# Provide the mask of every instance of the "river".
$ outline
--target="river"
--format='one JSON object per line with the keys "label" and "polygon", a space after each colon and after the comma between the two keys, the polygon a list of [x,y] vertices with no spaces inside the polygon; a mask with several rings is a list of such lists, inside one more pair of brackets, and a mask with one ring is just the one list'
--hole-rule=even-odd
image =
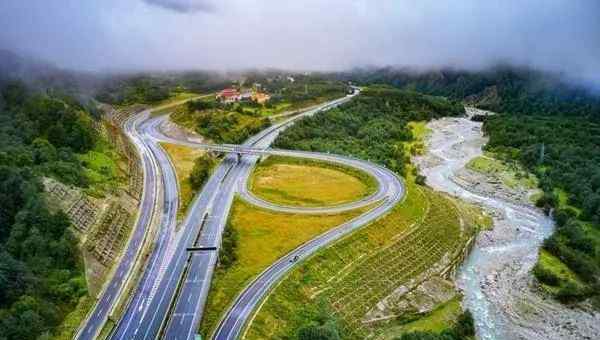
{"label": "river", "polygon": [[[466,118],[443,118],[429,123],[430,134],[427,140],[427,154],[416,159],[422,174],[427,177],[427,184],[436,190],[443,191],[481,206],[493,216],[494,230],[480,232],[473,249],[458,273],[457,284],[464,294],[463,306],[473,313],[478,338],[483,340],[526,339],[597,339],[600,332],[600,320],[596,314],[565,307],[537,292],[530,272],[537,259],[537,254],[543,240],[551,234],[554,228],[553,221],[538,209],[527,203],[506,200],[507,195],[497,195],[479,190],[462,180],[457,181],[457,175],[470,160],[482,154],[482,147],[486,142],[481,129],[482,124]],[[469,109],[470,114],[475,113],[474,109]]]}

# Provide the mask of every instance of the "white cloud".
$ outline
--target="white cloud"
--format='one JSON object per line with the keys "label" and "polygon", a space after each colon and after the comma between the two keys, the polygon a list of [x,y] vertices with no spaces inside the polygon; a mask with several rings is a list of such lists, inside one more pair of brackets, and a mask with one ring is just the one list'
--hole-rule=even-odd
{"label": "white cloud", "polygon": [[209,12],[213,11],[215,7],[213,3],[209,0],[142,0],[149,4],[154,5],[178,12],[183,13],[187,13],[203,11]]}
{"label": "white cloud", "polygon": [[0,37],[3,46],[32,54],[68,67],[98,70],[132,68],[157,69],[270,67],[325,70],[367,65],[388,65],[430,67],[453,66],[467,68],[480,68],[498,62],[508,62],[566,73],[574,77],[600,80],[600,21],[596,18],[600,10],[600,2],[596,0],[569,1],[565,0],[514,0],[492,1],[468,0],[448,2],[433,0],[412,1],[408,0],[305,0],[301,1],[273,0],[146,0],[131,1],[111,0],[96,1],[62,0],[59,7],[55,1],[37,0],[5,0],[0,3],[0,20],[3,24]]}

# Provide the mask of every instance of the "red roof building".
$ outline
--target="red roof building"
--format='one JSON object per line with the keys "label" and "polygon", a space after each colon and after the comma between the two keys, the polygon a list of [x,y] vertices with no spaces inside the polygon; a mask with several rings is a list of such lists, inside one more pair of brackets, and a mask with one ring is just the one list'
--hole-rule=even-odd
{"label": "red roof building", "polygon": [[216,97],[221,100],[224,101],[235,101],[239,100],[240,96],[240,94],[237,89],[232,88],[228,88],[219,92]]}

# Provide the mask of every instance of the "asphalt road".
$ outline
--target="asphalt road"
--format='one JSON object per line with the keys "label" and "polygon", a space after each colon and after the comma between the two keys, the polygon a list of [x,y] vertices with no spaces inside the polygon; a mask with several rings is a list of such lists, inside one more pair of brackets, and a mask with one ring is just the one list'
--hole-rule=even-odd
{"label": "asphalt road", "polygon": [[[379,189],[375,194],[367,198],[348,205],[340,206],[317,208],[317,212],[327,213],[338,212],[350,208],[352,209],[379,201],[383,202],[371,210],[346,223],[335,228],[304,244],[286,255],[268,268],[243,290],[220,323],[213,338],[218,340],[231,339],[237,339],[252,313],[268,292],[292,267],[324,246],[367,224],[390,211],[403,197],[405,192],[403,184],[400,178],[392,172],[385,168],[359,159],[330,154],[274,149],[258,149],[270,142],[263,139],[255,143],[252,148],[244,147],[235,147],[239,152],[260,153],[259,155],[243,155],[238,165],[242,174],[237,186],[237,192],[247,191],[247,179],[261,153],[265,154],[313,159],[337,163],[356,168],[368,173],[378,181]],[[190,312],[183,307],[172,316],[172,320],[180,320],[179,324],[171,322],[168,329],[172,331],[166,335],[166,339],[190,339],[191,333],[187,334],[178,332],[185,321],[181,320]],[[312,208],[308,211],[304,208],[298,207],[278,206],[272,203],[262,204],[263,200],[256,200],[257,205],[270,209],[294,213],[303,212],[315,213]],[[207,149],[224,150],[219,146],[215,146],[189,141],[179,141],[180,144]],[[185,299],[196,298],[192,289],[185,289],[181,295]],[[152,135],[158,139],[162,137],[156,128]]]}
{"label": "asphalt road", "polygon": [[122,289],[146,236],[147,229],[153,216],[154,209],[157,204],[158,178],[158,169],[152,156],[136,130],[144,116],[137,116],[125,122],[125,130],[137,148],[141,158],[144,177],[144,186],[138,218],[135,224],[133,234],[128,243],[125,251],[115,273],[109,282],[104,288],[99,300],[83,326],[76,335],[76,339],[95,339],[106,321],[113,306]]}
{"label": "asphalt road", "polygon": [[[364,214],[310,241],[291,252],[271,266],[255,279],[238,297],[220,324],[215,334],[214,339],[236,339],[254,309],[276,282],[299,261],[305,258],[324,246],[365,225],[386,213],[404,196],[404,188],[400,178],[387,169],[365,161],[348,157],[320,153],[270,149],[266,149],[283,129],[289,126],[290,122],[301,117],[295,117],[291,120],[277,125],[254,137],[242,146],[226,147],[202,144],[191,140],[174,140],[161,133],[160,126],[165,117],[158,117],[154,121],[147,132],[155,139],[189,146],[220,151],[234,149],[240,152],[250,152],[242,156],[233,167],[229,176],[234,179],[229,181],[222,196],[222,207],[209,222],[213,226],[202,232],[202,238],[207,235],[215,237],[196,245],[219,247],[220,242],[218,234],[222,233],[234,192],[240,193],[257,205],[274,210],[298,213],[327,213],[345,211],[381,201],[381,204]],[[261,154],[267,154],[315,159],[337,163],[357,168],[370,174],[378,181],[379,187],[376,193],[362,200],[339,206],[316,208],[307,208],[280,206],[259,199],[248,193],[247,180],[260,154],[255,154],[258,149]],[[165,339],[190,339],[201,318],[209,287],[212,268],[207,270],[208,255],[201,253],[192,255],[186,279],[183,283],[164,335]],[[211,267],[217,259],[210,257]],[[207,272],[203,277],[200,272]],[[315,113],[309,111],[307,115]]]}
{"label": "asphalt road", "polygon": [[[156,272],[158,265],[162,264],[164,269],[164,262],[160,261],[165,250],[165,246],[172,236],[173,224],[175,222],[178,199],[175,175],[172,169],[165,166],[165,162],[168,158],[161,149],[147,143],[138,132],[140,125],[150,117],[151,110],[147,110],[130,118],[123,124],[124,131],[136,147],[141,158],[144,181],[143,190],[139,211],[132,234],[114,274],[104,287],[96,304],[75,336],[76,339],[95,339],[106,322],[119,296],[124,293],[123,288],[130,277],[132,269],[141,252],[142,246],[149,234],[149,230],[158,210],[163,210],[160,222],[159,237],[152,240],[158,251],[153,252],[148,263],[151,269],[144,272],[144,276],[152,276],[150,272]],[[185,99],[177,102],[166,104],[153,110],[162,109],[182,104],[190,100],[211,96],[211,94]],[[151,286],[147,284],[137,286],[147,294],[156,289],[156,285]],[[159,167],[157,156],[163,164]],[[161,190],[165,191],[164,196],[160,197]],[[132,303],[143,304],[139,301],[135,302],[135,296]],[[148,278],[148,282],[154,282]]]}
{"label": "asphalt road", "polygon": [[[155,204],[164,212],[161,216],[159,228],[160,233],[155,243],[154,248],[145,271],[111,337],[115,339],[152,339],[158,337],[160,332],[170,320],[164,334],[166,338],[173,339],[191,338],[201,317],[217,257],[217,251],[187,252],[189,246],[219,247],[222,234],[233,198],[237,182],[250,168],[243,160],[238,162],[236,155],[228,155],[217,168],[191,206],[189,212],[181,226],[179,234],[171,236],[177,203],[176,186],[172,172],[172,166],[152,135],[156,130],[156,119],[150,118],[148,113],[144,112],[137,117],[133,130],[128,132],[135,136],[144,147],[140,152],[143,157],[156,164],[155,172],[161,174],[160,183],[154,175],[154,181],[149,177],[145,184],[149,187],[158,186],[164,191],[162,199],[166,204]],[[347,97],[325,104],[317,108],[266,129],[248,140],[247,145],[254,145],[259,141],[274,140],[278,131],[284,128],[296,119],[342,103],[351,98]],[[131,262],[130,258],[124,257],[123,261]]]}
{"label": "asphalt road", "polygon": [[[295,207],[277,206],[254,197],[247,192],[247,179],[259,156],[251,154],[239,157],[229,153],[214,172],[190,206],[189,211],[178,232],[174,232],[177,207],[177,184],[171,162],[157,143],[161,140],[200,147],[206,147],[189,140],[170,140],[159,131],[163,117],[151,118],[147,111],[128,122],[126,130],[138,147],[143,159],[144,173],[144,192],[140,217],[117,273],[125,266],[123,273],[128,272],[140,247],[154,208],[158,206],[158,234],[154,240],[154,247],[138,285],[132,293],[130,301],[111,338],[116,339],[154,339],[160,337],[168,339],[192,339],[201,318],[208,294],[223,231],[235,193],[239,192],[258,205],[281,211],[314,212]],[[333,155],[269,149],[268,153],[296,157],[313,158],[340,163],[358,168],[373,175],[380,185],[376,193],[360,201],[340,206],[319,208],[318,212],[341,211],[351,209],[378,201],[383,202],[375,208],[351,221],[336,228],[303,245],[272,265],[244,290],[221,323],[216,335],[217,339],[233,339],[237,337],[251,313],[266,293],[295,263],[289,260],[297,256],[302,259],[329,243],[384,214],[403,197],[404,192],[400,179],[388,170],[364,161]],[[351,96],[328,103],[275,125],[250,138],[242,147],[249,148],[266,149],[282,130],[300,118],[348,101]],[[80,334],[90,333],[90,340],[107,318],[109,308],[103,309],[100,302]],[[107,298],[106,306],[110,307],[121,289],[123,278],[119,281],[116,274],[101,299]],[[191,246],[205,250],[188,251]]]}

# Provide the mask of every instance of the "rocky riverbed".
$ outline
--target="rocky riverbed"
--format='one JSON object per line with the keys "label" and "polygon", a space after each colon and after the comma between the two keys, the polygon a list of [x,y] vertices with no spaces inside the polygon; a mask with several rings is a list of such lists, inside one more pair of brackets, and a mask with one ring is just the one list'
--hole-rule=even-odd
{"label": "rocky riverbed", "polygon": [[[481,123],[472,121],[467,118],[443,118],[429,123],[427,128],[432,129],[427,141],[427,154],[415,160],[423,175],[427,176],[427,184],[437,190],[444,191],[481,206],[494,218],[494,229],[480,233],[473,250],[458,274],[457,283],[465,295],[464,306],[473,312],[478,338],[487,340],[514,339],[600,339],[600,315],[583,306],[569,307],[560,304],[545,295],[537,288],[536,283],[530,272],[536,261],[541,242],[553,232],[553,221],[529,203],[527,194],[518,189],[512,189],[498,183],[496,179],[464,169],[470,159],[482,155],[482,147],[486,142],[481,130]],[[484,112],[468,108],[469,115]]]}

